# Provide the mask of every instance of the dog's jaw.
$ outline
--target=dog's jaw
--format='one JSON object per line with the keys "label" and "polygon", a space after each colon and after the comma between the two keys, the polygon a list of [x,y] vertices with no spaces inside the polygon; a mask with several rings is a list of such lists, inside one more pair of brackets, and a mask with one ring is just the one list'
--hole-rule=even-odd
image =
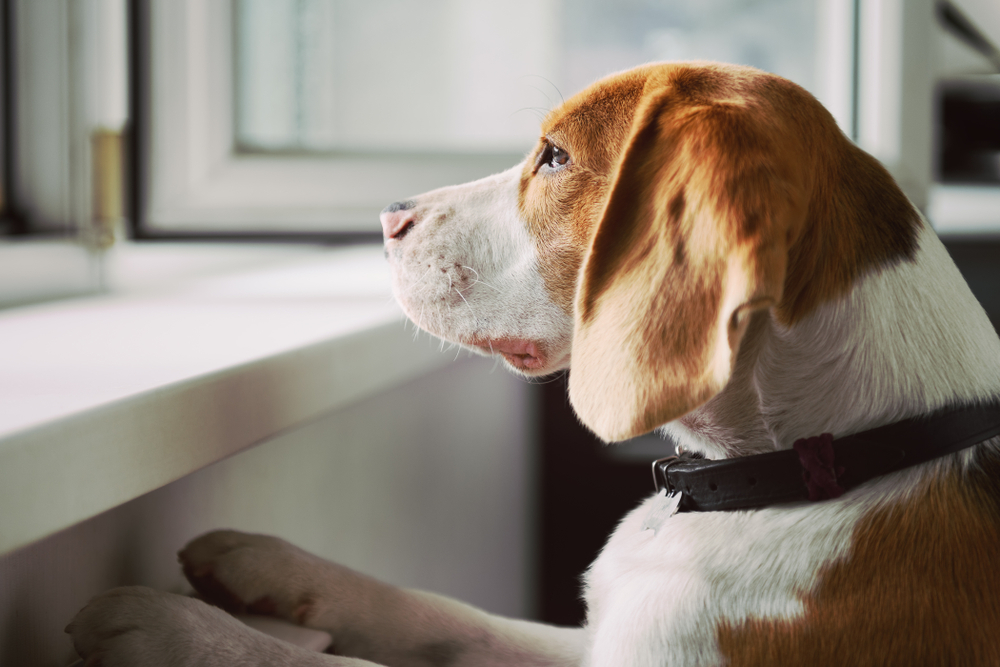
{"label": "dog's jaw", "polygon": [[542,376],[567,367],[573,326],[571,314],[550,299],[539,274],[537,251],[517,210],[518,187],[523,164],[502,173],[467,184],[440,189],[412,199],[408,204],[411,222],[405,235],[386,233],[385,248],[392,270],[393,293],[408,317],[422,329],[481,354],[500,357],[512,371],[527,376]]}

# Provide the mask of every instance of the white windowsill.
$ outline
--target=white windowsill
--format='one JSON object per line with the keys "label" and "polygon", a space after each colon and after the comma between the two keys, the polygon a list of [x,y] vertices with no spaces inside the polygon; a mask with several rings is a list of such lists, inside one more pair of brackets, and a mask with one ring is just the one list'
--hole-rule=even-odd
{"label": "white windowsill", "polygon": [[[219,252],[229,272],[206,276],[210,251],[200,246],[123,248],[109,266],[111,284],[130,277],[146,289],[0,311],[0,554],[6,553],[132,499],[303,422],[398,385],[448,363],[454,356],[439,354],[437,343],[424,336],[417,340],[390,296],[387,268],[379,248],[370,246],[341,249],[260,249]],[[233,270],[238,256],[265,268]],[[196,276],[178,280],[177,271]]]}
{"label": "white windowsill", "polygon": [[939,234],[955,236],[996,234],[1000,229],[1000,186],[992,185],[951,185],[935,184],[930,188],[927,214]]}

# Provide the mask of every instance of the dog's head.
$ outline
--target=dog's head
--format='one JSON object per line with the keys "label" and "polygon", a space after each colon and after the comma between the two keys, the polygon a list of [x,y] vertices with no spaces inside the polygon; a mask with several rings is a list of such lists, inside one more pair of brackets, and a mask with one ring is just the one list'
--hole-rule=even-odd
{"label": "dog's head", "polygon": [[701,63],[650,65],[604,79],[554,109],[543,122],[539,144],[518,167],[490,178],[428,193],[385,209],[382,219],[397,299],[416,324],[450,341],[502,355],[512,368],[532,376],[570,367],[570,399],[583,422],[607,441],[639,435],[690,411],[721,391],[728,381],[750,316],[766,308],[779,323],[789,327],[824,301],[843,295],[863,272],[912,251],[912,209],[884,169],[845,139],[828,113],[806,92],[789,81],[748,68]]}

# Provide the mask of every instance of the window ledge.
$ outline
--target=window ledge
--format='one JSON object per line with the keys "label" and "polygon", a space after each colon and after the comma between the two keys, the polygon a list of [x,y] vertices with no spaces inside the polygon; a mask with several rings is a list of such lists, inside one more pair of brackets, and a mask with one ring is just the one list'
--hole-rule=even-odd
{"label": "window ledge", "polygon": [[287,258],[267,268],[191,279],[175,288],[111,294],[0,312],[0,509],[4,516],[0,537],[0,553],[6,553],[132,499],[303,422],[391,388],[448,363],[452,357],[438,353],[438,344],[425,337],[417,342],[391,297],[387,269],[379,247],[369,247],[303,252],[291,263]]}
{"label": "window ledge", "polygon": [[928,217],[939,234],[956,236],[996,234],[1000,229],[1000,185],[953,185],[935,184],[929,190]]}

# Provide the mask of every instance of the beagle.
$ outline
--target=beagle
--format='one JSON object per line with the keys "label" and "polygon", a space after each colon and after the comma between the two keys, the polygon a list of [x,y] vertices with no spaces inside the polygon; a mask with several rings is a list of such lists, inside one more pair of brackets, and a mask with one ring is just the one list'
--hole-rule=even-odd
{"label": "beagle", "polygon": [[[428,332],[486,354],[500,355],[515,372],[534,377],[569,368],[570,400],[581,421],[608,443],[660,429],[701,458],[658,463],[663,489],[625,516],[584,578],[587,619],[584,628],[559,628],[496,617],[443,597],[388,586],[269,537],[218,531],[198,538],[180,553],[186,575],[206,597],[236,607],[262,605],[277,615],[333,633],[339,657],[304,653],[255,636],[204,603],[139,589],[118,589],[89,604],[69,627],[81,655],[103,655],[101,665],[382,665],[648,667],[691,665],[988,664],[1000,663],[1000,575],[992,560],[1000,551],[1000,440],[991,406],[1000,396],[1000,341],[936,235],[878,162],[851,144],[814,97],[789,81],[749,68],[707,63],[647,65],[600,81],[548,113],[536,148],[515,168],[473,183],[440,189],[388,207],[381,217],[395,295],[409,317]],[[684,485],[705,470],[734,475],[753,491],[710,481],[701,497]],[[768,494],[767,487],[790,460],[797,495]],[[707,495],[725,491],[739,502],[698,507]],[[125,617],[132,631],[114,633]]]}

